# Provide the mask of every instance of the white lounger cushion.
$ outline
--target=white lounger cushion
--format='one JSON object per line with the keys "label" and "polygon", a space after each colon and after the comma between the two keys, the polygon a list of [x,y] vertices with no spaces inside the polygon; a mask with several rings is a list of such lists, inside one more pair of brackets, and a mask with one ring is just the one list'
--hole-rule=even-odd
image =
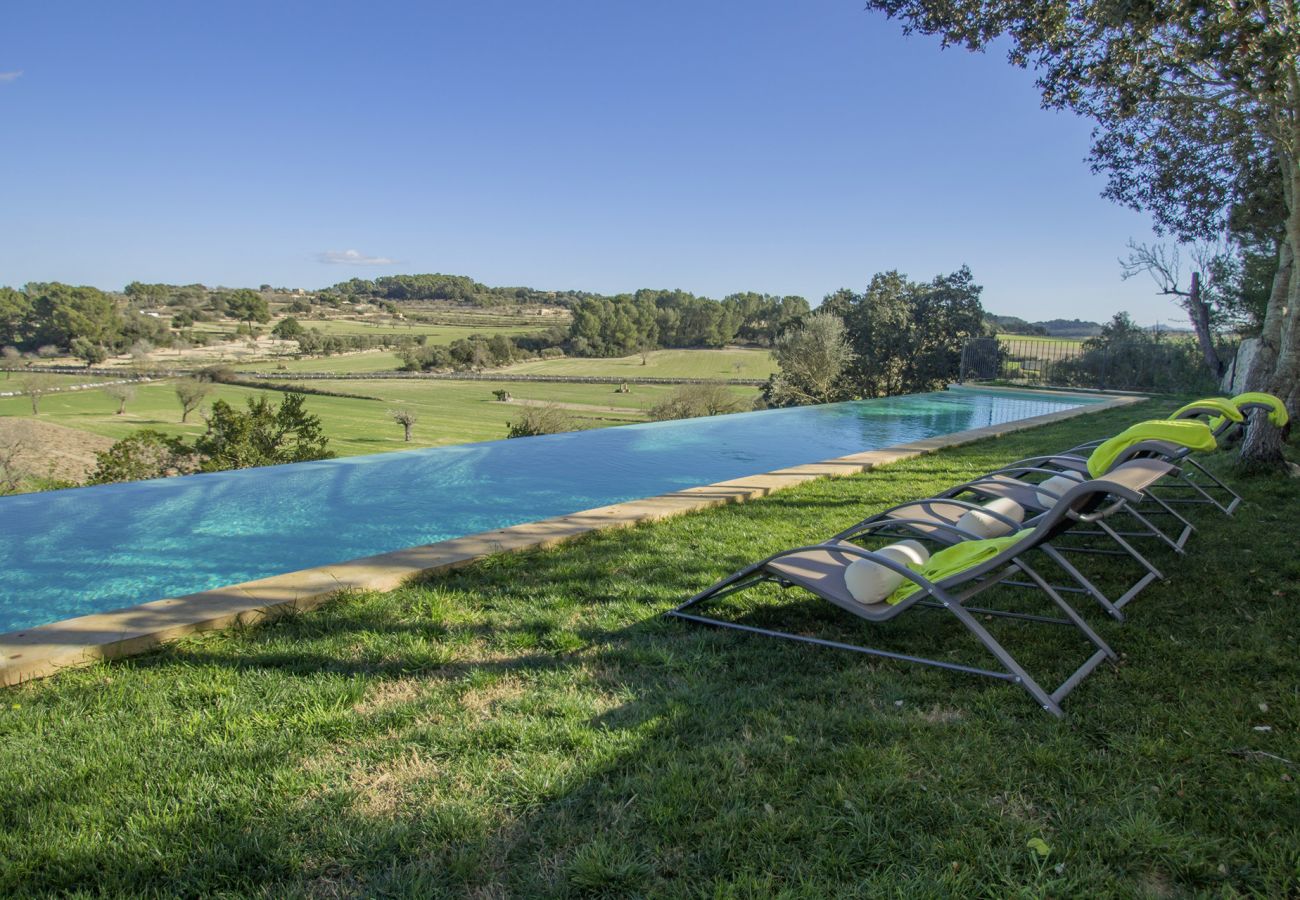
{"label": "white lounger cushion", "polygon": [[[872,560],[859,558],[849,564],[844,571],[845,584],[850,594],[857,602],[868,605],[882,602],[904,582],[904,576]],[[928,562],[930,554],[922,544],[911,540],[905,540],[882,548],[877,552],[904,565],[916,568],[923,566]]]}
{"label": "white lounger cushion", "polygon": [[[971,510],[962,515],[955,523],[955,527],[975,535],[980,538],[993,538],[1003,536],[1012,532],[1015,526],[1002,521],[996,516],[977,510]],[[1020,504],[1009,498],[999,497],[982,505],[983,509],[1014,521],[1017,525],[1024,521],[1024,509]]]}
{"label": "white lounger cushion", "polygon": [[1057,475],[1047,479],[1037,486],[1037,498],[1042,507],[1049,510],[1055,506],[1061,496],[1079,484],[1082,478],[1077,476],[1065,475]]}

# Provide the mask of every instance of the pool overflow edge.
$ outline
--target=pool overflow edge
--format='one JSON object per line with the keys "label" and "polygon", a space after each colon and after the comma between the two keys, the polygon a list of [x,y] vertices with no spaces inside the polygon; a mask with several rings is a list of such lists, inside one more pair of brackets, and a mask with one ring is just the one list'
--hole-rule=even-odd
{"label": "pool overflow edge", "polygon": [[1088,399],[1106,398],[1100,402],[1004,423],[929,438],[814,463],[800,465],[406,549],[298,571],[112,611],[73,618],[0,635],[0,688],[56,674],[61,670],[143,653],[167,642],[201,632],[251,624],[318,607],[345,590],[392,590],[417,577],[462,566],[493,554],[554,546],[597,530],[662,519],[698,510],[755,499],[819,478],[848,476],[982,439],[1028,429],[1145,400],[1145,395],[1090,394]]}

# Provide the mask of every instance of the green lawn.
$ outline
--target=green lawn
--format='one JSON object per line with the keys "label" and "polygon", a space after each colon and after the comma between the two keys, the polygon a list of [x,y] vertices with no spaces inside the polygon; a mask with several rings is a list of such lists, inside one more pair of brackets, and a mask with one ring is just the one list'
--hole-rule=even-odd
{"label": "green lawn", "polygon": [[[740,897],[919,896],[1295,896],[1300,889],[1300,694],[1300,561],[1300,480],[1237,479],[1247,499],[1233,520],[1206,511],[1186,559],[1156,558],[1173,577],[1142,594],[1120,625],[1080,607],[1124,656],[1119,667],[1102,667],[1066,700],[1067,720],[1055,721],[1008,684],[666,620],[658,614],[731,569],[781,547],[823,538],[870,511],[935,490],[1015,457],[1065,446],[1167,408],[1161,403],[1102,413],[888,467],[853,479],[816,481],[755,502],[589,537],[556,550],[497,557],[388,594],[364,593],[271,625],[192,638],[159,652],[11,689],[0,698],[0,894],[28,896],[484,897],[677,896]],[[875,630],[791,592],[755,599],[753,620],[920,653],[942,652],[962,635],[938,613],[919,612]],[[1032,670],[1063,671],[1056,632],[1043,625],[991,622]]]}
{"label": "green lawn", "polygon": [[776,365],[769,351],[756,349],[720,349],[716,350],[663,350],[650,352],[644,366],[640,355],[608,359],[575,358],[529,361],[504,369],[504,373],[625,377],[629,378],[650,377],[765,379],[776,371]]}
{"label": "green lawn", "polygon": [[355,374],[397,370],[403,362],[395,352],[384,350],[369,351],[348,353],[325,357],[309,357],[298,359],[289,357],[279,360],[236,365],[239,371],[273,372],[285,372],[287,377],[295,372],[310,373],[322,373]]}
{"label": "green lawn", "polygon": [[[597,427],[646,420],[645,411],[675,390],[669,386],[634,386],[629,394],[615,393],[614,386],[600,384],[461,382],[434,380],[311,380],[308,387],[380,398],[373,400],[311,395],[306,402],[309,411],[320,416],[332,450],[343,456],[505,438],[508,424],[521,414],[521,406],[495,401],[493,390],[506,390],[519,399],[619,408],[637,411],[568,410],[579,427]],[[49,395],[40,402],[40,420],[120,439],[138,428],[153,428],[167,433],[194,437],[203,431],[203,419],[195,412],[186,425],[179,424],[180,410],[171,381],[137,385],[136,398],[128,404],[126,415],[116,416],[117,402],[100,389]],[[280,393],[223,385],[217,386],[204,406],[219,398],[241,405],[247,395],[265,395],[278,402]],[[403,443],[401,427],[392,422],[388,411],[399,407],[411,408],[418,416],[411,443]],[[0,398],[0,415],[31,416],[30,403],[26,397]],[[736,397],[748,408],[758,393],[753,389],[735,388]]]}

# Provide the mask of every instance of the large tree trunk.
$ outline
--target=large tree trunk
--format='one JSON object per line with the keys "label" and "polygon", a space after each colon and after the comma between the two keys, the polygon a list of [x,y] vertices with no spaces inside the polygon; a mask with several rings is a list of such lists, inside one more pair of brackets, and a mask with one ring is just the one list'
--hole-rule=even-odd
{"label": "large tree trunk", "polygon": [[[1300,278],[1295,275],[1296,251],[1300,244],[1300,176],[1293,161],[1288,161],[1293,175],[1285,193],[1288,207],[1287,233],[1279,252],[1279,266],[1274,282],[1260,339],[1260,348],[1247,376],[1246,389],[1267,391],[1283,399],[1293,419],[1300,410],[1300,328],[1297,324],[1297,306],[1300,302]],[[1272,425],[1264,414],[1257,412],[1251,416],[1240,454],[1241,461],[1249,467],[1274,468],[1284,465],[1282,450],[1285,437],[1282,430]]]}

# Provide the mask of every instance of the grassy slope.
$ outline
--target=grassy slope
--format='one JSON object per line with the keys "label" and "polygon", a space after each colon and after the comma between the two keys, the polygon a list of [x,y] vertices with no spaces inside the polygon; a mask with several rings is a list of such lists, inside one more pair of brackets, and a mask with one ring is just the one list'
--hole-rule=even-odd
{"label": "grassy slope", "polygon": [[[1058,723],[1008,684],[664,621],[657,614],[727,571],[774,549],[824,537],[873,509],[941,487],[1016,456],[1061,447],[1151,413],[1152,406],[1098,415],[917,460],[848,480],[819,481],[752,503],[588,538],[554,551],[499,557],[391,594],[360,594],[276,625],[196,638],[147,657],[77,672],[5,692],[1,706],[0,893],[212,894],[272,896],[614,896],[1053,895],[1294,894],[1300,885],[1296,769],[1255,751],[1300,761],[1296,532],[1300,529],[1300,483],[1281,479],[1241,481],[1248,499],[1234,520],[1207,513],[1185,561],[1156,557],[1174,577],[1143,594],[1122,626],[1085,612],[1126,657],[1118,668],[1101,668],[1067,700],[1068,720]],[[872,640],[905,652],[941,652],[962,636],[937,613],[919,612],[874,632],[790,592],[750,616],[830,636]],[[1058,640],[1043,625],[997,628],[1032,670],[1061,671]],[[1025,846],[1034,837],[1052,848],[1044,861]]]}
{"label": "grassy slope", "polygon": [[[321,381],[310,381],[309,387],[382,398],[376,401],[310,395],[307,409],[320,416],[335,453],[349,455],[504,438],[508,423],[518,417],[521,407],[496,402],[491,391],[504,388],[517,398],[646,410],[672,392],[672,386],[635,386],[630,394],[617,394],[611,385],[375,380]],[[50,395],[41,400],[41,420],[115,438],[140,428],[154,428],[170,434],[196,435],[203,430],[202,418],[195,412],[185,426],[178,424],[180,410],[171,382],[138,385],[135,398],[122,416],[115,415],[117,403],[100,389]],[[643,413],[614,413],[596,411],[571,411],[579,427],[593,427],[645,420]],[[388,411],[399,406],[413,409],[419,417],[410,445],[401,441],[402,429],[391,421]],[[279,402],[280,393],[219,385],[207,402],[219,398],[241,405],[245,396],[260,394]],[[26,397],[0,398],[0,415],[31,416],[30,405]],[[751,403],[756,391],[738,387],[734,392],[742,402]]]}
{"label": "grassy slope", "polygon": [[531,361],[515,365],[504,371],[531,374],[612,376],[633,378],[644,377],[724,378],[765,379],[777,369],[769,351],[754,349],[722,349],[718,350],[663,350],[650,353],[645,366],[640,355],[609,359],[572,358]]}

